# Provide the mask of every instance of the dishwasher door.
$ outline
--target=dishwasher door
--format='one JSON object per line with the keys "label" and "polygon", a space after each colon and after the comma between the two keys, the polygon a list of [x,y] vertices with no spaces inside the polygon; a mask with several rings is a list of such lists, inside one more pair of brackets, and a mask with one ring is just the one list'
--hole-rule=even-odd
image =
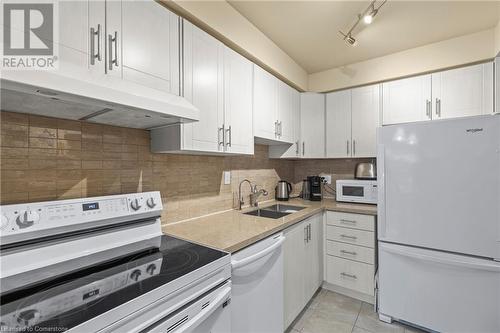
{"label": "dishwasher door", "polygon": [[231,333],[253,332],[266,333],[280,333],[284,332],[283,321],[283,262],[282,245],[285,239],[283,233],[278,233],[246,248],[232,255],[232,282]]}

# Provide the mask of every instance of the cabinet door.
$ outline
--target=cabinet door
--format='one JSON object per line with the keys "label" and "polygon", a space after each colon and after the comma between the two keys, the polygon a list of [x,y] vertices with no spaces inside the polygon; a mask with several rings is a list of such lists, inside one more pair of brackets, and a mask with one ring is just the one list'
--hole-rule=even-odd
{"label": "cabinet door", "polygon": [[302,153],[301,157],[310,158],[321,158],[325,156],[325,98],[324,94],[314,93],[301,93],[301,100],[300,111],[301,117],[300,127],[301,129]]}
{"label": "cabinet door", "polygon": [[[81,77],[83,79],[91,79],[90,74],[102,76],[105,72],[104,64],[105,60],[104,40],[105,30],[105,4],[104,0],[80,1],[66,1],[58,0],[59,20],[59,72],[62,74]],[[91,64],[91,51],[95,56]],[[91,39],[91,29],[93,29],[94,34]],[[71,29],[64,28],[71,27]]]}
{"label": "cabinet door", "polygon": [[252,101],[253,67],[252,63],[242,56],[224,46],[224,104],[225,114],[224,119],[226,135],[226,151],[234,153],[253,154],[254,149],[252,120],[253,122],[252,109]]}
{"label": "cabinet door", "polygon": [[278,117],[278,122],[279,140],[288,143],[292,143],[294,139],[294,128],[293,105],[293,93],[294,89],[289,86],[285,83],[278,80]]}
{"label": "cabinet door", "polygon": [[[121,1],[121,16],[121,34],[118,38],[122,44],[122,51],[121,58],[118,54],[118,62],[122,61],[123,79],[158,90],[179,95],[179,17],[168,10],[155,1],[144,1],[140,0],[130,1]],[[111,26],[108,22],[107,41],[114,36],[115,31],[120,34],[119,28]],[[111,53],[113,60],[115,56],[114,43],[110,46],[108,45],[108,54]],[[111,4],[120,2],[110,0]],[[117,44],[119,53],[121,43]]]}
{"label": "cabinet door", "polygon": [[493,68],[492,63],[485,63],[441,72],[432,74],[433,116],[433,118],[439,119],[488,114],[493,112]]}
{"label": "cabinet door", "polygon": [[351,143],[351,90],[337,91],[339,92],[328,93],[326,96],[326,156],[329,158],[342,158],[351,157],[352,150]]}
{"label": "cabinet door", "polygon": [[254,64],[254,83],[253,90],[254,95],[253,99],[254,131],[254,135],[261,138],[273,140],[277,139],[276,131],[277,113],[277,84],[278,80],[273,76],[258,66]]}
{"label": "cabinet door", "polygon": [[222,130],[223,124],[223,45],[217,40],[185,20],[184,23],[184,97],[200,110],[200,121],[183,125],[183,149],[211,152],[223,151],[224,147],[222,143],[224,134]]}
{"label": "cabinet door", "polygon": [[305,292],[304,294],[305,273],[307,269],[305,258],[306,230],[306,222],[301,222],[285,231],[285,242],[283,247],[284,263],[284,328],[288,327],[295,318],[302,310],[305,304]]}
{"label": "cabinet door", "polygon": [[391,124],[429,120],[431,119],[431,75],[424,75],[415,77],[387,82],[382,84],[382,93],[383,99],[382,103],[383,125]]}
{"label": "cabinet door", "polygon": [[376,130],[379,125],[379,85],[368,86],[352,89],[351,109],[352,115],[352,157],[376,157]]}
{"label": "cabinet door", "polygon": [[323,275],[322,268],[323,259],[322,252],[323,245],[322,236],[322,214],[318,214],[308,219],[307,220],[310,229],[309,232],[308,242],[306,244],[306,262],[308,265],[308,269],[306,270],[305,287],[305,302],[307,303],[314,294],[321,284]]}

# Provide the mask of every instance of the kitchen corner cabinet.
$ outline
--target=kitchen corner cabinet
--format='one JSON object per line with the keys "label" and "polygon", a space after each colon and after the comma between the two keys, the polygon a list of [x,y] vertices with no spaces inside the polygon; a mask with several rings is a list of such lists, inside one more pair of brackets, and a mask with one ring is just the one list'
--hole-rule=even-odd
{"label": "kitchen corner cabinet", "polygon": [[253,65],[254,69],[253,95],[254,125],[254,136],[269,142],[276,144],[281,142],[292,144],[294,139],[294,125],[293,98],[295,90],[266,71],[257,65]]}
{"label": "kitchen corner cabinet", "polygon": [[225,46],[219,41],[187,21],[182,21],[183,37],[183,85],[182,92],[184,97],[200,110],[200,118],[198,122],[183,124],[176,124],[151,130],[152,142],[152,152],[173,152],[221,154],[253,154],[254,149],[252,127],[252,89],[253,65],[245,58]]}
{"label": "kitchen corner cabinet", "polygon": [[284,327],[287,328],[302,310],[320,286],[323,279],[323,256],[322,254],[323,214],[317,214],[285,230],[284,257]]}
{"label": "kitchen corner cabinet", "polygon": [[301,158],[325,158],[325,94],[319,93],[301,93],[300,100],[300,118]]}
{"label": "kitchen corner cabinet", "polygon": [[438,119],[452,118],[493,113],[493,62],[486,63],[469,66],[398,80],[382,83],[382,101],[383,125]]}
{"label": "kitchen corner cabinet", "polygon": [[379,84],[346,90],[326,94],[326,157],[331,158],[366,157],[372,157],[376,156],[376,130],[379,125],[380,109],[380,87]]}

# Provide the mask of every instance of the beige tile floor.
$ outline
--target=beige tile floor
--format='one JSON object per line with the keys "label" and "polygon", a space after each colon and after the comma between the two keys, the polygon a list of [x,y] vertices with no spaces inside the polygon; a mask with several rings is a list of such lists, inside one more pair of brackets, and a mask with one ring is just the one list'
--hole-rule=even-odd
{"label": "beige tile floor", "polygon": [[287,331],[289,333],[384,333],[419,333],[423,331],[396,323],[388,324],[378,320],[378,315],[374,312],[373,305],[323,289],[320,289],[299,316],[290,326]]}

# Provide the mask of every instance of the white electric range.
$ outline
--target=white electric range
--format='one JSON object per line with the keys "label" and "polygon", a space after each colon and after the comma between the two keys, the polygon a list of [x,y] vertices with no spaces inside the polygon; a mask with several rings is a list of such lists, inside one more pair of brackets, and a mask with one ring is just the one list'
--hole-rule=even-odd
{"label": "white electric range", "polygon": [[5,332],[51,331],[86,332],[228,332],[230,328],[231,267],[229,254],[162,234],[160,217],[162,205],[159,191],[143,193],[1,206],[0,253],[0,301],[1,305],[0,318],[1,330]]}

